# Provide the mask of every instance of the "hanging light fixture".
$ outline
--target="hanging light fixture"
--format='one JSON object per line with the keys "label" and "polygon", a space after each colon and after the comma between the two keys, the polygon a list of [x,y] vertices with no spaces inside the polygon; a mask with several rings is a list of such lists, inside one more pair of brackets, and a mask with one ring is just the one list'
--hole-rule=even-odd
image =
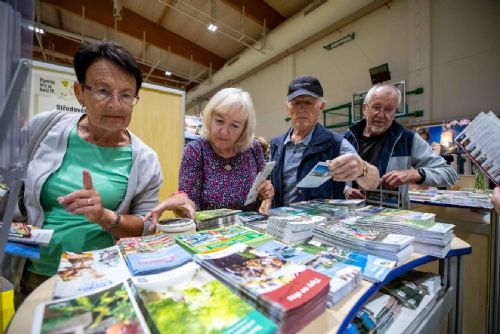
{"label": "hanging light fixture", "polygon": [[215,2],[216,1],[212,0],[211,3],[211,16],[212,20],[208,26],[208,30],[212,32],[215,32],[218,28],[218,27],[215,22],[216,15]]}

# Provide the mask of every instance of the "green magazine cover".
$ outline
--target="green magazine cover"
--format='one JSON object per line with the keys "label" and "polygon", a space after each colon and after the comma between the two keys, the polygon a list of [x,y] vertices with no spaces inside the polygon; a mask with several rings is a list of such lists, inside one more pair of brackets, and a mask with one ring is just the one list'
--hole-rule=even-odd
{"label": "green magazine cover", "polygon": [[233,334],[254,333],[260,334],[277,332],[277,327],[274,323],[259,312],[224,285],[198,266],[189,264],[182,276],[187,279],[180,280],[175,277],[167,277],[161,285],[157,285],[155,289],[146,289],[139,286],[136,291],[141,308],[152,333],[204,334],[229,333]]}
{"label": "green magazine cover", "polygon": [[176,236],[177,243],[186,248],[189,252],[197,254],[200,253],[207,253],[221,250],[237,243],[256,244],[270,239],[272,238],[268,235],[240,225],[232,225],[232,226],[209,230],[201,231],[195,234],[189,235],[184,235]]}

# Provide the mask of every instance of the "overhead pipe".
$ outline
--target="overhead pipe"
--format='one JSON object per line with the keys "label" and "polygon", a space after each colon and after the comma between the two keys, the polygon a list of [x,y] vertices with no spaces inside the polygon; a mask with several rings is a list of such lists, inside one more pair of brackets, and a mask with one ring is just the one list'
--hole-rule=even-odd
{"label": "overhead pipe", "polygon": [[330,34],[348,24],[355,21],[390,2],[390,0],[330,0],[306,15],[301,11],[284,22],[266,36],[264,54],[257,52],[251,47],[241,53],[231,65],[227,63],[212,76],[211,80],[206,80],[187,94],[186,107],[190,108],[197,98],[206,99],[218,90],[240,81],[293,53]]}

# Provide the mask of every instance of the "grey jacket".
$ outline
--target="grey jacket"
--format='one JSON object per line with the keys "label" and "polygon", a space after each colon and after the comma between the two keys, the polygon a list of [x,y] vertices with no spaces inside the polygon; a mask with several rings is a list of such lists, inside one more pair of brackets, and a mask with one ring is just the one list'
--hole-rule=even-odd
{"label": "grey jacket", "polygon": [[[32,160],[28,166],[25,184],[24,201],[28,218],[28,223],[37,226],[42,226],[44,222],[44,213],[40,201],[40,194],[43,185],[52,172],[58,169],[62,163],[65,154],[70,132],[84,114],[72,113],[63,116],[50,130],[41,142]],[[133,214],[139,216],[143,216],[150,210],[155,207],[158,201],[159,191],[162,181],[162,174],[160,164],[155,152],[135,135],[129,131],[132,147],[132,166],[130,171],[127,190],[117,210],[120,214]],[[18,286],[26,260],[26,258],[12,257],[11,273],[10,278],[16,287]],[[30,136],[39,132],[37,128],[51,112],[36,114],[30,121],[28,128]],[[144,233],[148,233],[150,225],[145,222]],[[2,268],[5,269],[6,262]]]}
{"label": "grey jacket", "polygon": [[[387,172],[394,171],[404,170],[412,168],[421,168],[425,171],[426,177],[422,184],[432,186],[451,186],[456,182],[458,177],[456,172],[451,166],[447,165],[445,160],[441,156],[437,156],[432,150],[429,144],[413,131],[401,125],[394,121],[389,130],[389,135],[387,143],[380,153],[378,161],[378,168],[381,176],[385,175]],[[359,152],[358,141],[366,124],[366,120],[363,120],[352,126],[346,133],[345,137],[354,147]],[[408,185],[399,186],[403,203],[405,208],[409,207]]]}

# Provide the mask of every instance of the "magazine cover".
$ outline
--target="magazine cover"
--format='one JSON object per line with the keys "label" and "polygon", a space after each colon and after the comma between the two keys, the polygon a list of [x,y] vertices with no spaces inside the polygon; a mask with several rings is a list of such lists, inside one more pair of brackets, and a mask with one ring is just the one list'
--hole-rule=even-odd
{"label": "magazine cover", "polygon": [[126,280],[130,275],[128,270],[116,246],[99,250],[80,253],[66,252],[62,254],[61,259],[56,278],[54,293],[54,298],[66,298],[101,290],[108,288]]}
{"label": "magazine cover", "polygon": [[273,240],[269,240],[271,241],[266,242],[259,246],[255,247],[256,250],[262,252],[278,257],[283,260],[288,261],[299,264],[302,264],[312,259],[315,256],[309,252],[305,251],[300,247],[295,246],[295,247]]}
{"label": "magazine cover", "polygon": [[221,333],[277,333],[277,327],[274,323],[259,312],[224,285],[194,263],[189,263],[183,275],[183,279],[179,279],[174,275],[165,278],[163,282],[152,289],[137,288],[138,301],[148,323],[152,333],[184,333],[188,334]]}
{"label": "magazine cover", "polygon": [[[197,254],[203,266],[224,275],[223,281],[228,280],[248,290],[255,296],[260,296],[269,302],[278,304],[285,310],[293,309],[313,298],[325,287],[329,285],[330,278],[317,272],[308,269],[304,266],[288,261],[246,245],[238,244],[217,254]],[[310,287],[301,292],[309,283]]]}
{"label": "magazine cover", "polygon": [[218,251],[237,243],[258,243],[270,239],[271,237],[265,234],[243,226],[235,225],[211,230],[201,231],[195,234],[176,236],[175,240],[193,254],[204,253]]}
{"label": "magazine cover", "polygon": [[175,243],[174,238],[161,233],[153,235],[140,237],[118,239],[117,244],[120,249],[132,275],[143,275],[157,273],[170,270],[180,266],[192,260],[191,255],[181,247]]}
{"label": "magazine cover", "polygon": [[361,268],[339,261],[337,255],[326,252],[323,252],[318,254],[315,258],[309,261],[305,264],[307,267],[330,277],[330,289],[329,306],[333,306],[345,297],[361,283]]}
{"label": "magazine cover", "polygon": [[435,221],[435,214],[433,213],[420,212],[407,210],[395,209],[386,208],[386,209],[382,211],[377,215],[385,216],[406,221],[410,220],[414,222],[428,222],[430,223]]}
{"label": "magazine cover", "polygon": [[45,246],[49,244],[51,240],[54,230],[50,229],[30,228],[30,236],[22,236],[10,234],[9,235],[7,240],[26,244],[35,244]]}
{"label": "magazine cover", "polygon": [[213,219],[215,219],[231,215],[234,215],[242,211],[241,210],[223,209],[214,209],[212,210],[207,210],[197,211],[196,214],[195,219],[197,222],[201,222]]}
{"label": "magazine cover", "polygon": [[63,299],[51,302],[41,304],[37,307],[33,321],[32,334],[39,333],[119,333],[137,334],[149,333],[144,321],[133,298],[131,298],[129,289],[123,282],[107,289],[93,294],[83,295],[70,299]]}
{"label": "magazine cover", "polygon": [[340,246],[335,246],[329,247],[316,240],[312,240],[298,245],[297,248],[303,249],[312,254],[316,254],[324,259],[324,265],[328,263],[332,266],[336,263],[343,263],[355,266],[360,268],[363,278],[369,281],[374,282],[383,281],[385,278],[396,265],[395,261],[373,255],[363,252]]}
{"label": "magazine cover", "polygon": [[23,238],[27,238],[31,236],[31,226],[25,223],[13,222],[12,221],[9,232],[9,236],[11,236]]}

